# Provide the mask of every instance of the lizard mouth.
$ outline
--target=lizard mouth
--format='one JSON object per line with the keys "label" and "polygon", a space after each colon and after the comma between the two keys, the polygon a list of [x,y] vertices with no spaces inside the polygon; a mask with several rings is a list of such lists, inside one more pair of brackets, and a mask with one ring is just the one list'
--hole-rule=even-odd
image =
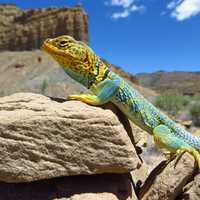
{"label": "lizard mouth", "polygon": [[55,47],[52,45],[48,43],[48,38],[42,45],[41,49],[45,51],[51,55],[54,56],[61,56],[66,58],[67,57],[71,58],[72,59],[75,57],[69,53],[65,50],[57,49],[59,48]]}

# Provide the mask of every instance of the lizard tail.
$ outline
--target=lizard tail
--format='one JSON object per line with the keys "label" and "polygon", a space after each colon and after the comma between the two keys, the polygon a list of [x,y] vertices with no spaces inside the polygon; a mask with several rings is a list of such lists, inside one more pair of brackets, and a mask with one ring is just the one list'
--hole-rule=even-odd
{"label": "lizard tail", "polygon": [[177,137],[181,139],[192,147],[198,152],[200,153],[200,139],[199,137],[188,132],[185,130],[181,129],[176,132],[178,133]]}

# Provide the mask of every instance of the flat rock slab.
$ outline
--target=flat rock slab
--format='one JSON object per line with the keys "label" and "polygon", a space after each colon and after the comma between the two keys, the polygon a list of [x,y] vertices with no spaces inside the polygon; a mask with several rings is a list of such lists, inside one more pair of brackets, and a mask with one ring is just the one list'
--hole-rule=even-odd
{"label": "flat rock slab", "polygon": [[19,93],[13,95],[0,98],[0,181],[9,182],[26,182],[63,176],[86,174],[111,173],[125,173],[137,168],[140,163],[134,148],[126,132],[116,116],[111,110],[90,106],[78,101],[69,101],[61,103],[53,101],[49,98],[42,95],[29,93]]}
{"label": "flat rock slab", "polygon": [[128,174],[102,174],[100,175],[82,176],[84,175],[76,176],[64,177],[47,180],[38,181],[30,183],[0,183],[0,199],[3,200],[138,200],[133,190],[132,184]]}

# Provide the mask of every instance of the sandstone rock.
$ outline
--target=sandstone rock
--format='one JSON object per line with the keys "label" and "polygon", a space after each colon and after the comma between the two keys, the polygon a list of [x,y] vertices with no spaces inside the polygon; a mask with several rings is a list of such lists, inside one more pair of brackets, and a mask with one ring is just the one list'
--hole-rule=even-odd
{"label": "sandstone rock", "polygon": [[147,180],[140,193],[140,198],[143,200],[172,200],[174,199],[181,193],[182,189],[187,182],[193,176],[195,167],[194,160],[194,159],[190,154],[186,153],[181,157],[181,158],[179,162],[178,163],[176,159],[171,162],[165,167],[162,162],[159,166],[158,165],[150,175]]}
{"label": "sandstone rock", "polygon": [[73,36],[75,39],[83,41],[88,43],[88,20],[87,15],[83,9],[79,5],[71,8],[66,7],[60,8],[35,9],[31,9],[23,11],[17,8],[15,5],[4,4],[0,6],[0,11],[2,11],[0,15],[0,50],[27,50],[36,49],[40,48],[42,43],[46,38],[66,34]]}
{"label": "sandstone rock", "polygon": [[18,9],[14,4],[0,4],[0,32],[4,30],[9,27],[12,22],[13,22],[14,18],[22,14],[22,10]]}
{"label": "sandstone rock", "polygon": [[141,148],[145,148],[147,146],[148,138],[148,134],[150,134],[141,129],[130,121],[132,131],[135,142],[135,144]]}
{"label": "sandstone rock", "polygon": [[138,165],[138,168],[131,172],[132,179],[135,184],[136,188],[137,193],[140,190],[141,186],[142,185],[143,185],[149,174],[149,168],[146,164],[146,163],[143,162],[139,167]]}
{"label": "sandstone rock", "polygon": [[110,173],[125,173],[137,168],[141,163],[128,136],[122,125],[115,114],[110,110],[97,107],[93,107],[77,101],[72,101],[60,103],[53,101],[47,97],[38,94],[24,93],[19,93],[13,95],[0,98],[0,180],[6,182],[26,182],[43,179],[49,179],[54,177],[85,174]]}
{"label": "sandstone rock", "polygon": [[187,190],[187,191],[182,194],[180,198],[182,200],[199,200],[200,198],[200,174],[199,174],[193,179],[195,180],[191,182],[186,186]]}
{"label": "sandstone rock", "polygon": [[29,183],[13,184],[9,183],[0,183],[0,199],[3,200],[56,200],[137,200],[137,199],[132,188],[131,182],[129,178],[129,174],[100,174],[102,175],[79,176],[72,176],[68,177],[56,178],[50,180],[40,181]]}

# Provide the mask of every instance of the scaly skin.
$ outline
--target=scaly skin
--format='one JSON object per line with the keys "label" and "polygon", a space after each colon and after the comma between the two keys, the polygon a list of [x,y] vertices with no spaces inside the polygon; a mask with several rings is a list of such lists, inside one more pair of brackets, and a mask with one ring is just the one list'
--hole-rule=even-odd
{"label": "scaly skin", "polygon": [[64,35],[53,39],[47,39],[43,44],[42,48],[52,56],[61,66],[68,75],[92,91],[93,95],[87,94],[72,95],[67,98],[74,100],[79,100],[91,105],[101,105],[108,102],[112,102],[132,121],[141,128],[153,135],[155,143],[162,148],[166,148],[171,154],[169,155],[174,155],[181,152],[188,152],[193,155],[198,163],[200,169],[200,139],[188,132],[160,111],[144,98],[140,93],[130,86],[119,76],[111,71],[87,45],[81,42],[76,40],[69,36]]}

